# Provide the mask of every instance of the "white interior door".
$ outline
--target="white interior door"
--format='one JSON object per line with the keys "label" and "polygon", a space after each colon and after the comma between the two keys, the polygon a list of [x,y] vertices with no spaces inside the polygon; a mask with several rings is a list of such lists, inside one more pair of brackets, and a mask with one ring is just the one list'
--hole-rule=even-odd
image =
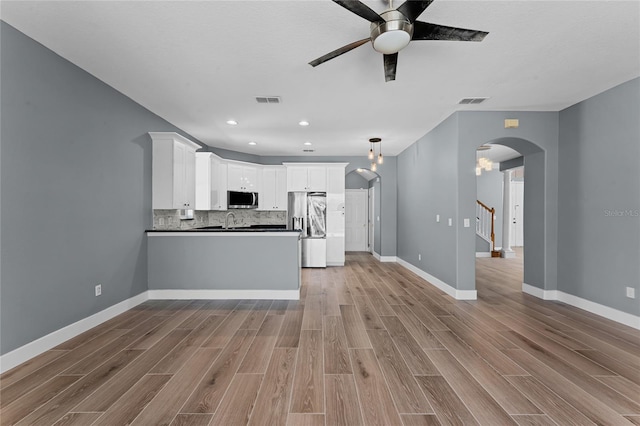
{"label": "white interior door", "polygon": [[367,202],[368,194],[367,190],[361,189],[348,190],[345,192],[345,251],[367,251],[367,241],[368,231],[367,227],[368,215],[368,204]]}
{"label": "white interior door", "polygon": [[524,188],[524,181],[511,181],[511,195],[510,199],[511,205],[510,210],[511,214],[510,218],[511,220],[510,245],[513,247],[523,247],[523,220]]}
{"label": "white interior door", "polygon": [[368,220],[368,251],[373,254],[374,252],[374,216],[375,206],[374,202],[375,198],[375,187],[370,187],[369,190],[369,197]]}

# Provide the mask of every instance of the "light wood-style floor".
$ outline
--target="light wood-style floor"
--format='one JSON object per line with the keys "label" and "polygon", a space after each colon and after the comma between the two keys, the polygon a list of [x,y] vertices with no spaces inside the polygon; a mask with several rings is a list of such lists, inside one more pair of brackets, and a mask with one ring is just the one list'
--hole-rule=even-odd
{"label": "light wood-style floor", "polygon": [[369,254],[348,254],[346,267],[303,271],[302,301],[151,301],[121,315],[8,372],[0,380],[1,424],[76,425],[349,425],[551,425],[640,425],[640,332],[563,304],[539,300],[520,292],[522,265],[520,259],[477,259],[478,302],[455,301],[399,265],[375,261]]}

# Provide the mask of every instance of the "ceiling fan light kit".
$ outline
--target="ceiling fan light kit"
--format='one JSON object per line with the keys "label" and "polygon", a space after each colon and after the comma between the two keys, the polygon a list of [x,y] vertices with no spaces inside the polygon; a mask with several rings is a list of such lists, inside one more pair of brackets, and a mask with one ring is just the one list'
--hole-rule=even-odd
{"label": "ceiling fan light kit", "polygon": [[488,32],[445,26],[418,21],[417,19],[434,0],[418,1],[410,0],[406,1],[396,9],[391,8],[379,14],[358,0],[332,0],[337,4],[370,22],[370,37],[346,45],[308,63],[314,67],[352,50],[370,41],[375,51],[383,54],[383,60],[386,82],[395,80],[396,74],[398,52],[404,48],[413,40],[482,41]]}

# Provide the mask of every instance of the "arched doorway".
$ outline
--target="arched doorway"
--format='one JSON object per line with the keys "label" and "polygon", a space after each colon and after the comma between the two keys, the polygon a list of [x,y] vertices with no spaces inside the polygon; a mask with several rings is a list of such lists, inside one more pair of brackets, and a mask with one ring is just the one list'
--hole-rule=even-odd
{"label": "arched doorway", "polygon": [[[545,282],[546,260],[549,248],[546,241],[547,221],[547,213],[545,209],[545,194],[546,164],[545,151],[535,143],[525,139],[504,137],[486,141],[482,144],[502,145],[510,148],[520,153],[523,158],[523,162],[527,175],[524,181],[523,232],[524,247],[523,252],[524,260],[522,286],[523,291],[531,292],[530,287],[545,289]],[[498,226],[502,226],[501,222]]]}
{"label": "arched doorway", "polygon": [[381,210],[380,201],[381,177],[378,173],[366,168],[357,168],[347,173],[345,180],[346,197],[345,202],[345,243],[346,251],[367,251],[374,255],[380,253],[380,219]]}

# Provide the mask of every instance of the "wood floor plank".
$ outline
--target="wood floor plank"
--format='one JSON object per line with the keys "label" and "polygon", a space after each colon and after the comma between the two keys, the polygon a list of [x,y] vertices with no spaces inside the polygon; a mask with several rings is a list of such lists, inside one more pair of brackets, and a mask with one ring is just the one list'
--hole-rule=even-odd
{"label": "wood floor plank", "polygon": [[538,414],[536,415],[513,415],[513,419],[517,422],[518,425],[523,426],[557,426],[557,423],[552,420],[547,416],[543,414]]}
{"label": "wood floor plank", "polygon": [[193,391],[205,372],[209,369],[218,356],[221,351],[221,348],[200,348],[195,353],[175,375],[146,407],[134,421],[133,424],[142,426],[151,425],[157,426],[164,425],[169,425]]}
{"label": "wood floor plank", "polygon": [[81,345],[49,363],[41,368],[15,382],[0,391],[0,408],[3,408],[22,396],[31,391],[84,358],[93,353],[111,341],[122,335],[123,331],[119,330],[110,330],[82,345]]}
{"label": "wood floor plank", "polygon": [[173,426],[208,426],[213,418],[213,414],[178,414],[175,418],[170,425]]}
{"label": "wood floor plank", "polygon": [[427,329],[431,331],[438,330],[449,330],[438,318],[419,302],[414,299],[405,295],[401,295],[400,298],[404,303],[421,322],[425,325]]}
{"label": "wood floor plank", "polygon": [[542,414],[539,409],[524,396],[487,363],[484,359],[458,338],[451,331],[435,331],[434,333],[456,359],[476,380],[502,407],[508,414]]}
{"label": "wood floor plank", "polygon": [[572,406],[557,395],[551,390],[533,377],[529,376],[511,376],[507,378],[520,392],[526,396],[539,407],[545,413],[559,425],[591,425],[595,424]]}
{"label": "wood floor plank", "polygon": [[599,351],[608,356],[628,365],[636,365],[640,364],[640,357],[629,353],[607,342],[601,340],[597,337],[575,330],[565,331],[563,332],[579,341],[583,341],[595,350]]}
{"label": "wood floor plank", "polygon": [[325,418],[324,414],[308,414],[294,413],[290,413],[287,421],[286,426],[325,426]]}
{"label": "wood floor plank", "polygon": [[478,421],[480,424],[495,425],[516,425],[512,419],[506,412],[474,378],[470,377],[468,373],[448,351],[442,350],[429,350],[427,353],[442,375]]}
{"label": "wood floor plank", "polygon": [[288,347],[298,347],[304,311],[304,304],[297,304],[294,309],[290,309],[292,305],[290,301],[288,309],[284,316],[284,320],[275,346],[279,348]]}
{"label": "wood floor plank", "polygon": [[326,413],[326,423],[333,426],[358,426],[363,424],[363,422],[354,381],[353,375],[349,374],[337,375],[338,374],[325,375]]}
{"label": "wood floor plank", "polygon": [[432,408],[421,391],[398,349],[394,345],[393,341],[386,330],[367,330],[380,367],[383,372],[399,413],[430,414],[434,412]]}
{"label": "wood floor plank", "polygon": [[577,350],[577,352],[586,358],[621,376],[638,385],[640,385],[640,362],[634,366],[621,362],[606,355],[596,350]]}
{"label": "wood floor plank", "polygon": [[291,396],[297,351],[297,348],[275,348],[273,353],[265,375],[264,382],[257,396],[255,406],[252,413],[249,424],[253,426],[268,425],[280,425],[285,424],[287,418]]}
{"label": "wood floor plank", "polygon": [[596,376],[595,378],[629,399],[637,403],[640,403],[640,386],[634,383],[623,377],[619,376]]}
{"label": "wood floor plank", "polygon": [[640,425],[640,416],[624,416],[624,418],[632,424],[635,425]]}
{"label": "wood floor plank", "polygon": [[215,413],[216,410],[254,338],[257,331],[244,329],[237,331],[228,344],[223,350],[203,377],[181,410],[180,413]]}
{"label": "wood floor plank", "polygon": [[240,328],[240,327],[244,322],[249,314],[250,309],[242,308],[241,304],[225,318],[225,319],[210,335],[203,343],[201,347],[213,347],[224,348]]}
{"label": "wood floor plank", "polygon": [[405,426],[438,426],[442,424],[435,415],[418,415],[402,414],[401,417],[402,421]]}
{"label": "wood floor plank", "polygon": [[30,392],[19,398],[11,404],[3,408],[0,412],[0,423],[4,425],[12,425],[16,423],[35,409],[53,398],[81,378],[81,376],[57,376],[45,383],[35,392]]}
{"label": "wood floor plank", "polygon": [[322,330],[322,294],[314,294],[308,296],[305,302],[305,305],[303,317],[302,326],[301,325],[302,330]]}
{"label": "wood floor plank", "polygon": [[63,417],[67,413],[71,411],[77,404],[121,371],[134,360],[144,353],[142,350],[124,350],[102,364],[89,374],[74,383],[65,390],[57,395],[22,419],[18,424],[28,425],[35,424],[53,424]]}
{"label": "wood floor plank", "polygon": [[233,379],[214,416],[212,422],[215,425],[247,425],[249,421],[249,417],[253,408],[263,378],[263,374],[237,374]]}
{"label": "wood floor plank", "polygon": [[103,415],[91,426],[106,426],[130,424],[156,395],[159,391],[169,380],[173,376],[169,375],[146,375],[140,380],[115,403],[109,407]]}
{"label": "wood floor plank", "polygon": [[[520,367],[503,354],[496,346],[491,345],[489,341],[483,336],[476,333],[467,327],[455,317],[443,316],[438,318],[444,323],[462,340],[485,359],[492,367],[501,374],[506,375],[517,375],[526,374],[525,370]],[[515,344],[511,343],[510,347],[517,347]]]}
{"label": "wood floor plank", "polygon": [[251,329],[258,330],[262,324],[268,312],[273,301],[271,300],[262,300],[257,303],[249,313],[246,319],[240,327],[242,329]]}
{"label": "wood floor plank", "polygon": [[178,344],[149,371],[153,374],[173,374],[180,369],[183,365],[195,352],[202,344],[222,323],[226,317],[219,315],[209,315]]}
{"label": "wood floor plank", "polygon": [[324,374],[351,374],[352,370],[349,356],[347,339],[342,320],[340,316],[325,316],[323,325],[324,335],[323,343],[324,349]]}
{"label": "wood floor plank", "polygon": [[267,315],[258,331],[254,340],[238,370],[238,374],[247,374],[251,373],[258,374],[264,374],[266,370],[281,327],[284,319],[284,315]]}
{"label": "wood floor plank", "polygon": [[362,322],[366,330],[373,329],[373,330],[384,329],[384,325],[382,323],[371,302],[367,296],[354,296],[354,301]]}
{"label": "wood floor plank", "polygon": [[283,315],[285,314],[287,310],[288,300],[274,300],[269,310],[268,315]]}
{"label": "wood floor plank", "polygon": [[69,413],[56,422],[53,426],[85,426],[90,425],[102,415],[102,413]]}
{"label": "wood floor plank", "polygon": [[356,309],[355,305],[341,305],[340,307],[341,315],[349,348],[371,348],[371,344],[363,323]]}
{"label": "wood floor plank", "polygon": [[477,421],[447,382],[442,376],[417,376],[416,379],[422,390],[432,406],[441,424],[454,426],[479,425]]}
{"label": "wood floor plank", "polygon": [[416,340],[421,347],[425,349],[441,349],[445,347],[437,339],[406,305],[402,305],[400,306],[392,306],[392,308],[403,324]]}
{"label": "wood floor plank", "polygon": [[322,296],[322,316],[339,316],[340,312],[339,303],[336,288],[334,287],[329,287],[324,289]]}
{"label": "wood floor plank", "polygon": [[[127,348],[132,349],[148,349],[154,346],[172,332],[183,322],[195,314],[192,310],[186,309],[182,309],[170,317],[160,325],[147,333]],[[183,331],[187,331],[187,335],[189,330],[183,329]]]}
{"label": "wood floor plank", "polygon": [[324,412],[323,347],[321,330],[301,330],[300,344],[293,384],[295,392],[293,392],[290,410],[291,413],[320,413]]}
{"label": "wood floor plank", "polygon": [[387,426],[402,425],[401,420],[393,402],[390,391],[386,384],[384,376],[377,362],[375,354],[372,349],[349,349],[352,364],[354,368],[354,377],[358,394],[358,398],[361,407],[367,407],[362,412],[365,424],[373,426]]}
{"label": "wood floor plank", "polygon": [[534,356],[520,349],[503,350],[510,358],[516,362],[531,374],[536,379],[555,393],[594,423],[608,426],[628,424],[621,415],[607,405],[591,395],[588,391],[582,388],[563,376],[558,374],[551,368]]}
{"label": "wood floor plank", "polygon": [[640,405],[626,398],[575,366],[573,362],[570,364],[565,358],[558,356],[533,342],[520,334],[515,332],[501,332],[510,338],[526,352],[531,354],[544,363],[549,366],[555,371],[580,387],[589,389],[589,393],[616,411],[621,414],[640,414]]}
{"label": "wood floor plank", "polygon": [[152,368],[161,359],[174,347],[188,335],[190,331],[183,329],[174,329],[151,348],[145,351],[140,357],[133,361],[119,372],[116,377],[103,385],[75,408],[75,411],[86,412],[105,411],[126,392]]}
{"label": "wood floor plank", "polygon": [[436,368],[417,342],[404,326],[399,318],[394,316],[380,316],[390,335],[413,375],[424,375],[439,374]]}
{"label": "wood floor plank", "polygon": [[395,315],[395,314],[391,307],[376,288],[366,288],[365,291],[370,301],[373,306],[376,313],[380,316],[391,316]]}
{"label": "wood floor plank", "polygon": [[70,350],[49,350],[15,367],[0,375],[0,390],[33,373],[61,356],[65,355]]}

